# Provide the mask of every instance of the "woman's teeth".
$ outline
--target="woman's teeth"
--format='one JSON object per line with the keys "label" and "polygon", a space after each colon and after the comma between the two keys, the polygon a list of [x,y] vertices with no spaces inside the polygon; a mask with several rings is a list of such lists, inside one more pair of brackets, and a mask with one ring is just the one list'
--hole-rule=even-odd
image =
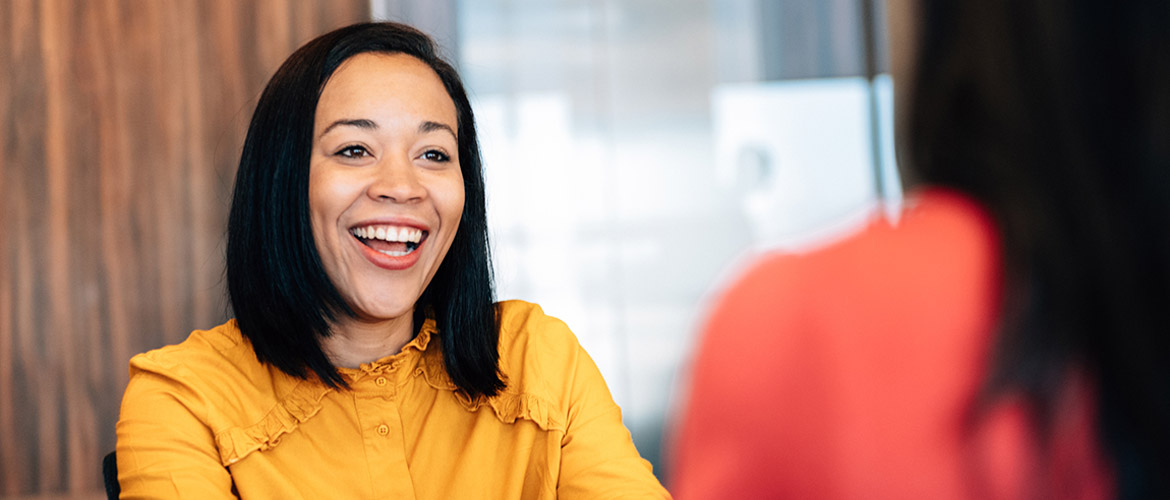
{"label": "woman's teeth", "polygon": [[423,231],[415,228],[396,226],[365,226],[351,229],[351,233],[362,239],[375,239],[390,242],[394,242],[413,243],[417,245],[421,240],[423,235]]}
{"label": "woman's teeth", "polygon": [[[423,230],[409,227],[381,225],[371,225],[350,229],[351,233],[368,246],[385,255],[396,257],[405,256],[417,249],[425,234]],[[401,246],[396,244],[401,242]]]}

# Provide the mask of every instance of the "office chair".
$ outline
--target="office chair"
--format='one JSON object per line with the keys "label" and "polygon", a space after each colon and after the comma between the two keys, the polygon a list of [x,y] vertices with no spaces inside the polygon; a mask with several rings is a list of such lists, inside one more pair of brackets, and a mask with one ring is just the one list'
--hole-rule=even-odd
{"label": "office chair", "polygon": [[102,473],[106,492],[108,500],[118,500],[120,492],[120,486],[118,482],[117,473],[116,452],[112,451],[105,456],[102,461]]}

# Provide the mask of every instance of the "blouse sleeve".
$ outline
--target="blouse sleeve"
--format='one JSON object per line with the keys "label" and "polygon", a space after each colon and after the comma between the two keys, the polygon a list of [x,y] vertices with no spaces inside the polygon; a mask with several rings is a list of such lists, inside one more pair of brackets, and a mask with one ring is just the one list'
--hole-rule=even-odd
{"label": "blouse sleeve", "polygon": [[206,418],[207,407],[200,394],[176,379],[162,374],[132,368],[131,377],[123,399],[120,417],[116,427],[117,439],[116,450],[121,499],[178,499],[182,498],[203,499],[234,498],[230,473],[220,462],[212,431],[201,418]]}
{"label": "blouse sleeve", "polygon": [[650,463],[641,458],[634,446],[630,434],[622,423],[621,414],[594,362],[580,346],[576,345],[572,357],[566,430],[562,443],[561,467],[557,493],[559,499],[648,498],[670,498],[668,494],[652,473]]}

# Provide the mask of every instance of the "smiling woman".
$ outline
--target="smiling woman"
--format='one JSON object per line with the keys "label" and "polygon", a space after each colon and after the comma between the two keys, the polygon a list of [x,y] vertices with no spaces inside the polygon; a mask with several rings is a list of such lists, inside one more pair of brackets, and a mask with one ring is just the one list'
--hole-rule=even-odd
{"label": "smiling woman", "polygon": [[210,330],[193,332],[186,342],[135,356],[118,426],[118,469],[123,498],[197,497],[316,498],[480,498],[669,497],[635,449],[596,366],[563,323],[524,302],[495,303],[488,252],[483,181],[472,112],[456,71],[437,56],[432,42],[417,30],[391,22],[354,25],[322,36],[296,51],[273,77],[257,105],[241,157],[228,229],[227,278],[235,319]]}
{"label": "smiling woman", "polygon": [[404,54],[362,53],[347,60],[335,72],[323,90],[317,108],[310,165],[309,198],[313,234],[325,271],[357,317],[340,320],[322,346],[335,365],[352,367],[379,358],[386,351],[396,352],[414,336],[412,308],[435,274],[453,242],[465,204],[463,178],[459,165],[456,109],[437,74],[418,58]]}

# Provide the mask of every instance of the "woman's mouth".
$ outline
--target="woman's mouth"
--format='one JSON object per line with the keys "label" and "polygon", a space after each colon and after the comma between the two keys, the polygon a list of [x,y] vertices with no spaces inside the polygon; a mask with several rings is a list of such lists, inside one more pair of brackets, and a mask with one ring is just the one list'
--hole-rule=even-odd
{"label": "woman's mouth", "polygon": [[428,235],[427,231],[413,227],[383,224],[370,225],[351,228],[350,232],[363,244],[378,252],[391,257],[400,257],[408,255],[415,251]]}

